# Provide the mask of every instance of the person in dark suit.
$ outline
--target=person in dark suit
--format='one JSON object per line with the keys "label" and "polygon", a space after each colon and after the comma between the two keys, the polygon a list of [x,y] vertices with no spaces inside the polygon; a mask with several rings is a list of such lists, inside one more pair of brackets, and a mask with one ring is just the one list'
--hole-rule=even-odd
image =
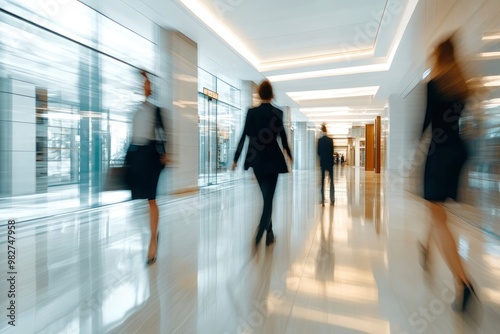
{"label": "person in dark suit", "polygon": [[456,200],[458,194],[459,178],[468,155],[465,144],[460,136],[459,120],[470,92],[455,56],[454,46],[450,37],[438,45],[434,53],[434,64],[431,74],[431,79],[427,85],[427,104],[422,133],[432,124],[432,136],[426,160],[424,175],[424,197],[427,201],[433,221],[430,227],[426,246],[421,245],[422,249],[422,265],[426,271],[427,266],[429,246],[431,239],[435,241],[454,276],[458,287],[456,293],[457,297],[453,306],[456,311],[464,312],[471,297],[475,292],[465,272],[458,250],[456,242],[447,224],[447,214],[441,203],[448,198]]}
{"label": "person in dark suit", "polygon": [[326,173],[324,172],[328,171],[330,183],[330,198],[332,205],[335,201],[334,194],[333,169],[334,160],[333,159],[334,149],[333,140],[327,136],[327,129],[325,124],[322,124],[321,130],[323,131],[321,138],[318,139],[317,152],[320,160],[321,174],[321,203],[324,207],[325,198],[324,200],[324,188]]}
{"label": "person in dark suit", "polygon": [[281,143],[289,158],[292,159],[292,154],[288,143],[286,134],[283,123],[283,111],[273,106],[270,101],[274,98],[272,86],[269,81],[265,80],[259,86],[258,91],[261,101],[261,105],[248,110],[243,132],[235,153],[232,169],[234,171],[236,167],[244,145],[246,137],[250,139],[243,169],[247,170],[252,167],[261,191],[264,203],[263,210],[256,235],[255,243],[256,247],[260,242],[264,232],[267,231],[266,236],[266,245],[274,244],[275,238],[271,222],[273,200],[278,178],[278,174],[288,172],[288,168],[281,148],[277,141],[278,135],[281,139]]}

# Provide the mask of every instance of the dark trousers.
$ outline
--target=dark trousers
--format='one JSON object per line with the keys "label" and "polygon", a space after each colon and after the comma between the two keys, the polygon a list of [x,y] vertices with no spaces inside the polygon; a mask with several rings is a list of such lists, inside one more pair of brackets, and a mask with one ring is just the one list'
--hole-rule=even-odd
{"label": "dark trousers", "polygon": [[321,201],[323,204],[325,200],[324,197],[324,189],[326,173],[324,172],[328,171],[329,175],[330,183],[330,199],[333,203],[334,199],[334,186],[333,177],[334,179],[333,172],[333,166],[331,166],[326,168],[322,167],[321,168],[321,180],[322,178],[321,185]]}
{"label": "dark trousers", "polygon": [[261,240],[260,239],[265,231],[272,231],[272,213],[273,199],[277,183],[278,178],[278,174],[259,174],[255,173],[262,195],[264,203],[263,210],[257,233],[257,240]]}

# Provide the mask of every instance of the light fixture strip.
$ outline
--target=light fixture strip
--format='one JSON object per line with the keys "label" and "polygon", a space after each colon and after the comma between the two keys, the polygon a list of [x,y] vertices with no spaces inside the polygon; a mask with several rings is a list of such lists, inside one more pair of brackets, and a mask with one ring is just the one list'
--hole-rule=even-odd
{"label": "light fixture strip", "polygon": [[500,57],[500,52],[496,51],[498,52],[488,52],[480,53],[479,56],[485,58],[487,58]]}
{"label": "light fixture strip", "polygon": [[341,89],[324,90],[312,91],[292,92],[288,92],[287,95],[294,100],[299,101],[307,100],[326,99],[342,98],[347,97],[370,96],[374,96],[378,92],[379,86],[371,86],[367,87],[361,87]]}
{"label": "light fixture strip", "polygon": [[339,68],[326,70],[313,71],[287,74],[271,76],[267,78],[272,82],[276,82],[298,80],[345,75],[388,71],[390,68],[405,31],[418,3],[418,0],[409,0],[407,5],[404,10],[401,21],[399,25],[389,51],[387,59],[384,63],[350,67]]}
{"label": "light fixture strip", "polygon": [[374,54],[374,50],[372,47],[371,49],[362,51],[345,52],[328,55],[323,55],[309,56],[298,59],[293,59],[280,61],[270,62],[262,64],[259,70],[263,72],[291,66],[295,66],[304,65],[322,62],[333,61],[339,59],[346,58],[344,59],[360,58],[364,56],[370,56]]}
{"label": "light fixture strip", "polygon": [[483,35],[482,40],[500,40],[500,34],[492,34],[484,36]]}
{"label": "light fixture strip", "polygon": [[205,25],[211,29],[230,45],[235,50],[257,69],[259,68],[260,64],[259,60],[257,58],[240,39],[234,32],[213,15],[211,11],[203,4],[198,0],[178,0],[202,21]]}
{"label": "light fixture strip", "polygon": [[365,116],[377,116],[381,114],[377,113],[320,113],[316,114],[312,113],[305,113],[306,116],[315,118],[318,117],[329,117],[329,116],[333,117],[344,116],[348,117]]}

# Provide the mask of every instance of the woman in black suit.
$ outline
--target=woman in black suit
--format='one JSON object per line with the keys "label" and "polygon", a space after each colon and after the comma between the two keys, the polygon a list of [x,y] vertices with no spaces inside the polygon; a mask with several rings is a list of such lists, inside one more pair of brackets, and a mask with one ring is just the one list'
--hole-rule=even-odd
{"label": "woman in black suit", "polygon": [[292,154],[288,144],[286,134],[283,123],[283,111],[271,105],[271,101],[274,97],[272,87],[269,81],[265,80],[259,86],[258,91],[261,101],[261,105],[255,108],[249,109],[247,115],[243,132],[236,151],[232,168],[233,172],[237,166],[237,162],[240,156],[247,136],[249,137],[249,143],[244,165],[245,170],[252,167],[260,188],[264,202],[263,211],[257,231],[255,242],[256,247],[259,244],[264,232],[267,231],[266,238],[266,246],[274,243],[275,239],[272,227],[272,211],[273,199],[277,183],[279,173],[287,173],[288,169],[282,151],[276,138],[280,135],[283,148],[287,153],[290,159],[292,159]]}
{"label": "woman in black suit", "polygon": [[459,186],[459,177],[468,155],[465,145],[460,136],[459,121],[470,91],[455,57],[454,48],[451,38],[437,45],[434,55],[435,62],[432,71],[432,78],[427,85],[427,108],[422,133],[432,123],[432,139],[430,144],[425,167],[424,178],[424,197],[428,202],[433,222],[430,228],[426,247],[422,245],[422,251],[423,267],[427,270],[428,253],[430,241],[435,240],[456,280],[457,284],[457,298],[453,306],[455,310],[462,312],[466,310],[467,304],[474,291],[464,270],[460,256],[457,250],[457,244],[447,224],[447,214],[441,203],[448,198],[456,200]]}

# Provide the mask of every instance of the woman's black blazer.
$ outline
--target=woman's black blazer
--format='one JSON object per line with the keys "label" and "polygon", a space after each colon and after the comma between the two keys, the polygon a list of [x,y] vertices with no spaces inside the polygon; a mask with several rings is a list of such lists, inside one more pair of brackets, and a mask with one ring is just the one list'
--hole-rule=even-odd
{"label": "woman's black blazer", "polygon": [[245,171],[251,166],[256,174],[288,173],[288,169],[283,154],[282,150],[278,143],[277,138],[279,134],[283,148],[292,159],[292,156],[283,123],[283,111],[275,107],[269,103],[263,103],[259,106],[248,110],[243,133],[237,147],[234,159],[236,163],[240,157],[247,135],[249,138],[249,143],[244,165]]}

